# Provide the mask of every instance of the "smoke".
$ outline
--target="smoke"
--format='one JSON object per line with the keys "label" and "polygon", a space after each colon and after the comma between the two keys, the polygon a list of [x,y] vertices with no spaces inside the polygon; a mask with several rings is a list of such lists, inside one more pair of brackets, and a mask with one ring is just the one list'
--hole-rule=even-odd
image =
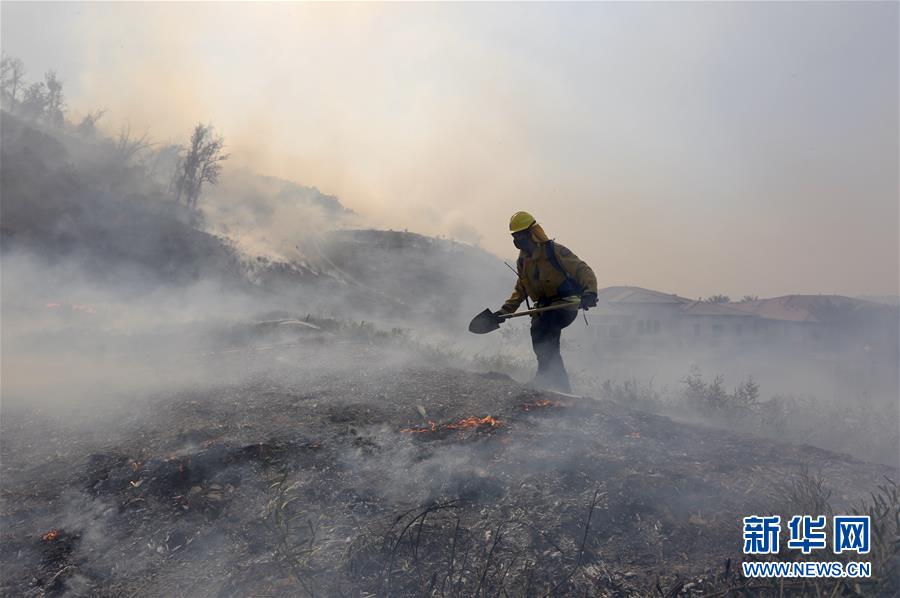
{"label": "smoke", "polygon": [[[877,348],[863,345],[852,328],[831,338],[838,346],[824,351],[780,343],[774,338],[748,343],[726,338],[717,343],[686,338],[674,343],[671,337],[639,341],[638,346],[613,348],[613,340],[596,338],[586,326],[564,332],[563,353],[577,386],[596,396],[610,398],[639,409],[669,415],[681,421],[694,422],[777,440],[811,445],[853,455],[864,460],[896,465],[900,447],[900,430],[896,424],[900,416],[900,372],[889,342]],[[740,395],[740,388],[749,383],[757,387],[752,398]],[[707,385],[698,392],[689,385],[692,377]]]}
{"label": "smoke", "polygon": [[[533,421],[521,406],[540,392],[511,383],[497,369],[527,382],[534,364],[526,321],[512,321],[488,338],[468,335],[464,327],[474,313],[500,304],[514,284],[513,274],[478,244],[511,253],[504,222],[511,211],[578,198],[538,217],[596,268],[604,286],[614,274],[666,272],[696,289],[720,280],[703,265],[732,239],[732,228],[688,221],[685,197],[727,189],[731,182],[702,155],[687,163],[700,172],[718,172],[714,186],[692,185],[643,223],[668,180],[642,176],[655,161],[629,161],[643,152],[626,126],[649,107],[569,106],[573,72],[519,71],[520,60],[476,36],[459,36],[459,8],[415,8],[431,29],[398,8],[271,6],[262,12],[200,4],[176,10],[166,6],[84,8],[62,40],[82,53],[71,99],[85,110],[102,102],[164,142],[123,161],[112,139],[44,128],[3,113],[2,365],[4,484],[30,501],[16,515],[14,538],[25,555],[15,580],[65,573],[70,553],[83,561],[58,582],[73,593],[147,576],[160,594],[194,587],[201,569],[234,594],[250,593],[239,584],[304,576],[324,563],[336,563],[400,509],[445,500],[475,505],[484,528],[497,517],[531,519],[556,534],[581,528],[585,499],[608,483],[613,510],[604,521],[660,542],[658,521],[685,526],[696,506],[747,505],[746,489],[705,477],[754,461],[754,439],[739,440],[747,460],[716,461],[723,436],[599,401]],[[751,376],[760,383],[762,404],[787,394],[805,400],[800,408],[828,412],[826,431],[800,439],[893,464],[898,369],[854,352],[819,355],[739,346],[614,348],[579,320],[563,333],[564,354],[578,390],[693,421],[790,441],[804,422],[791,414],[788,428],[771,429],[765,405],[744,420],[718,420],[681,405],[683,379],[696,364],[708,379],[724,375],[728,391]],[[166,190],[177,144],[197,122],[214,121],[233,152],[220,185],[207,189],[196,215],[173,203]],[[497,415],[501,427],[432,438],[404,435],[402,429]],[[141,30],[112,55],[104,51],[135,14]],[[463,243],[413,233],[363,229],[374,224],[451,236]],[[873,281],[855,269],[852,285],[880,288],[896,271]],[[684,129],[662,125],[650,138],[684,139]],[[787,454],[775,467],[809,458],[806,449],[779,448]],[[65,530],[60,545],[34,540],[52,526]],[[608,181],[584,180],[584,166],[598,167]],[[659,238],[696,242],[660,252]],[[867,434],[880,419],[877,446],[858,442]],[[685,472],[694,454],[709,460],[700,471]],[[869,417],[848,431],[848,420],[865,410]],[[609,392],[636,380],[638,392]],[[646,81],[631,88],[657,98]],[[888,231],[868,248],[879,255]],[[528,549],[541,556],[542,543],[530,538]],[[779,267],[780,283],[797,271]],[[578,118],[562,122],[560,105]],[[779,246],[758,252],[773,261]],[[273,32],[259,48],[259,30]],[[222,67],[242,77],[222,78]],[[863,476],[884,470],[866,465]]]}
{"label": "smoke", "polygon": [[[282,317],[315,316],[376,321],[385,329],[414,326],[416,339],[452,354],[455,350],[501,368],[514,364],[518,376],[532,359],[525,322],[511,322],[491,338],[460,334],[473,314],[502,300],[514,282],[496,258],[472,246],[405,233],[346,230],[362,220],[336,197],[307,186],[234,168],[201,198],[202,219],[190,220],[165,194],[171,158],[169,147],[149,147],[129,162],[116,154],[114,140],[41,129],[4,114],[3,163],[5,241],[4,262],[4,387],[7,404],[66,396],[73,403],[99,393],[112,396],[203,382],[202,368],[159,373],[180,357],[215,351],[228,329],[278,314]],[[752,375],[769,396],[813,396],[832,405],[866,396],[888,407],[897,387],[895,369],[868,364],[866,355],[831,353],[829,366],[816,357],[749,346],[652,350],[644,360],[632,354],[619,355],[579,321],[564,333],[565,349],[573,375],[585,381],[653,380],[675,388],[694,364],[710,376],[723,375],[734,384]],[[478,240],[461,210],[449,209],[443,215],[453,221],[457,236]]]}
{"label": "smoke", "polygon": [[234,241],[243,252],[252,256],[260,256],[284,262],[298,260],[298,246],[306,243],[308,239],[320,237],[327,231],[345,227],[359,222],[358,217],[335,197],[321,193],[318,189],[271,177],[264,177],[245,171],[234,169],[226,172],[220,184],[208,194],[203,204],[203,215],[209,229]]}
{"label": "smoke", "polygon": [[[288,182],[271,182],[247,175],[228,178],[205,224],[187,213],[166,194],[167,177],[157,158],[167,150],[147,149],[130,161],[115,152],[115,140],[99,137],[86,138],[61,130],[46,130],[4,112],[2,147],[3,234],[2,283],[3,400],[6,408],[16,405],[92,405],[208,381],[209,372],[174,366],[184,357],[220,349],[223,342],[235,345],[225,332],[239,324],[247,326],[273,312],[295,316],[319,311],[325,297],[339,311],[339,284],[303,262],[286,264],[283,249],[289,235],[321,230],[326,213],[347,214],[336,199]],[[246,215],[238,206],[258,215],[250,221],[259,237],[251,237],[238,225]],[[284,226],[304,211],[311,216],[293,229]],[[272,260],[286,265],[261,283],[259,277],[272,273]],[[269,260],[261,265],[260,254]]]}
{"label": "smoke", "polygon": [[[185,139],[196,122],[212,122],[226,138],[234,166],[318,186],[342,198],[368,225],[455,236],[503,255],[512,252],[502,230],[510,213],[527,208],[567,245],[595,266],[604,282],[666,288],[688,295],[812,292],[897,293],[896,130],[896,7],[892,5],[714,6],[535,6],[523,11],[491,6],[146,5],[54,7],[23,5],[5,6],[4,50],[25,60],[35,72],[59,67],[75,113],[109,107],[106,125],[115,132],[124,121],[166,143]],[[29,29],[53,31],[55,44],[35,49]],[[763,36],[771,41],[765,53],[752,41]]]}

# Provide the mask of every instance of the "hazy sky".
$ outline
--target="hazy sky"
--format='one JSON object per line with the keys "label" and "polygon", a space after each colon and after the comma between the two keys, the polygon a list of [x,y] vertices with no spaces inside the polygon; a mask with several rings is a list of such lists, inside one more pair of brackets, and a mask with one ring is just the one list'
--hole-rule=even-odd
{"label": "hazy sky", "polygon": [[522,208],[533,212],[549,233],[592,264],[602,285],[635,284],[693,297],[715,293],[772,295],[789,293],[896,294],[898,287],[898,105],[898,3],[307,4],[165,3],[142,4],[16,3],[0,3],[3,51],[24,60],[32,80],[51,67],[61,75],[75,119],[94,108],[108,108],[105,126],[114,131],[124,122],[161,140],[184,140],[195,122],[210,120],[227,139],[234,161],[332,193],[374,225],[473,240],[504,258],[515,255],[506,230],[509,214]]}

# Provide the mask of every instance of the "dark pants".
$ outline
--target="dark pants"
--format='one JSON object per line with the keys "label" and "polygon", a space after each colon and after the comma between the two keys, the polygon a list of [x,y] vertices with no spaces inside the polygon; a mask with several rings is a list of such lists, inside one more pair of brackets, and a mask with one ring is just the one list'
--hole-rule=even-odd
{"label": "dark pants", "polygon": [[560,342],[561,330],[571,324],[576,318],[578,314],[577,310],[564,309],[542,313],[532,318],[531,327],[531,335],[533,346],[538,362],[538,367],[535,383],[540,386],[566,393],[570,393],[571,389],[568,377],[560,352]]}

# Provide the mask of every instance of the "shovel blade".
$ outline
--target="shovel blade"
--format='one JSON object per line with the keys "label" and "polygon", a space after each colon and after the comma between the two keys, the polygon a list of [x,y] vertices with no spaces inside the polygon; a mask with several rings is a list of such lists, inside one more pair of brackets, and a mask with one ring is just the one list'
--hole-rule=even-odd
{"label": "shovel blade", "polygon": [[469,331],[476,334],[485,334],[500,328],[498,319],[490,309],[486,309],[474,317],[469,325]]}

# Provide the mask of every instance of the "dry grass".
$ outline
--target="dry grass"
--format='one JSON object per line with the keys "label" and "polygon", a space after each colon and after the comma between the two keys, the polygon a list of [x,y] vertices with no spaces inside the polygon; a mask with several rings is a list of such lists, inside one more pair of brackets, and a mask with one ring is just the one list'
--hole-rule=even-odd
{"label": "dry grass", "polygon": [[762,390],[752,376],[740,381],[734,389],[729,389],[724,378],[719,375],[707,380],[695,367],[682,381],[682,386],[676,390],[655,387],[652,381],[645,383],[632,379],[621,382],[608,380],[596,386],[599,396],[645,411],[703,423],[776,440],[809,445],[854,455],[859,458],[897,466],[899,445],[896,406],[886,402],[879,403],[870,397],[862,397],[858,400],[849,399],[839,404],[829,404],[811,397],[774,396],[767,400],[762,400]]}

